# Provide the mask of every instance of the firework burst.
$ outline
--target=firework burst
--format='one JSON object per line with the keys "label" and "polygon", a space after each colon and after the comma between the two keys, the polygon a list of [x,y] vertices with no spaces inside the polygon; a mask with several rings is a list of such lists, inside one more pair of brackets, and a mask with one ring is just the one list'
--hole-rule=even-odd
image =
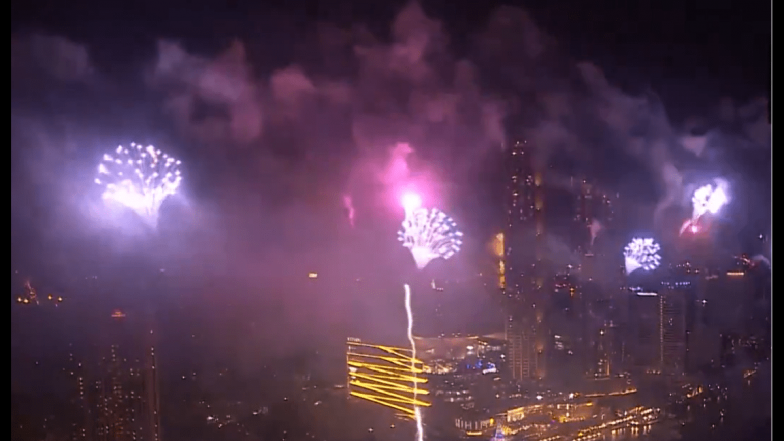
{"label": "firework burst", "polygon": [[449,259],[461,249],[463,233],[458,230],[455,221],[438,209],[417,208],[409,211],[398,234],[398,238],[405,248],[409,249],[419,269],[423,269],[435,258]]}
{"label": "firework burst", "polygon": [[661,258],[659,253],[661,249],[660,245],[651,238],[634,238],[624,249],[625,264],[627,275],[638,269],[642,269],[646,271],[651,271],[657,268],[660,264]]}
{"label": "firework burst", "polygon": [[153,227],[157,226],[160,207],[168,197],[176,194],[181,182],[181,174],[179,170],[180,162],[152,146],[144,146],[132,143],[129,147],[118,146],[113,153],[104,155],[98,167],[98,176],[95,180],[96,184],[103,186],[103,198],[122,204],[137,213],[147,223]]}

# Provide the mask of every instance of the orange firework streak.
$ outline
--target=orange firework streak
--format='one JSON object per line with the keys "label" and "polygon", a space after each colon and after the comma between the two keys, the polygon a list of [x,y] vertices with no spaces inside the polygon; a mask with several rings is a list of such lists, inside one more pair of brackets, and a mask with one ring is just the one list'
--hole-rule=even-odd
{"label": "orange firework streak", "polygon": [[348,386],[350,395],[400,411],[410,418],[416,419],[416,407],[429,407],[431,404],[419,398],[430,394],[422,387],[428,380],[417,376],[422,373],[422,361],[413,358],[411,349],[363,343],[355,339],[349,339],[347,343]]}

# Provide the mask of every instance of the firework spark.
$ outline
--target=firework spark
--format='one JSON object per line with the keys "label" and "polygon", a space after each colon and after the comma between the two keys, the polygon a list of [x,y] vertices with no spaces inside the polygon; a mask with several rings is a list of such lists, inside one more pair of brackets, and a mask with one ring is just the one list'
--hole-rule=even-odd
{"label": "firework spark", "polygon": [[160,207],[165,200],[176,193],[181,182],[181,174],[179,170],[180,162],[152,146],[144,146],[132,143],[129,148],[118,146],[112,154],[105,154],[98,168],[98,176],[94,181],[104,187],[103,198],[122,204],[135,212],[153,227],[157,226]]}
{"label": "firework spark", "polygon": [[[404,284],[405,298],[405,305],[407,316],[408,325],[407,326],[407,335],[412,352],[411,359],[411,371],[416,373],[416,360],[417,354],[416,345],[413,334],[413,314],[411,304],[411,292],[409,284]],[[423,441],[423,426],[422,422],[421,411],[419,407],[415,406],[414,410],[417,429],[416,434],[416,441]],[[414,401],[416,401],[418,396],[418,384],[415,380],[413,388]]]}
{"label": "firework spark", "polygon": [[641,268],[646,271],[651,271],[657,268],[662,260],[659,254],[661,249],[660,245],[651,238],[634,238],[624,249],[625,264],[627,274],[631,274],[634,271]]}
{"label": "firework spark", "polygon": [[410,250],[418,268],[423,269],[435,258],[449,259],[461,249],[463,233],[459,231],[453,219],[437,209],[416,208],[410,211],[402,223],[402,228],[398,234],[399,241]]}

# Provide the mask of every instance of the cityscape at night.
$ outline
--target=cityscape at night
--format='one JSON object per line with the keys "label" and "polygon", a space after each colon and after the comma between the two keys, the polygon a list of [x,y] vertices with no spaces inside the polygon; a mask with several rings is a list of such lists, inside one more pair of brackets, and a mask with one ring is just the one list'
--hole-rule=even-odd
{"label": "cityscape at night", "polygon": [[772,438],[772,306],[771,5],[692,1],[644,4],[520,1],[493,2],[389,1],[215,2],[59,3],[12,3],[12,247],[11,270],[12,354],[12,441],[758,441]]}

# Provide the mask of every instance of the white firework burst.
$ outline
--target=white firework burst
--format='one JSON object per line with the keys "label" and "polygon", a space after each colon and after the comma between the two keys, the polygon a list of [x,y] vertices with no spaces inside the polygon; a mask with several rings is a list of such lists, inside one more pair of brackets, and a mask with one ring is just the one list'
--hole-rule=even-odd
{"label": "white firework burst", "polygon": [[692,200],[693,212],[692,219],[695,220],[706,214],[717,214],[729,200],[726,189],[728,186],[725,181],[717,179],[715,185],[705,185],[696,189],[693,195]]}
{"label": "white firework burst", "polygon": [[402,223],[402,227],[398,234],[399,241],[410,250],[418,268],[423,269],[435,258],[449,259],[457,253],[462,245],[462,239],[463,233],[458,230],[455,221],[438,209],[417,208],[410,211]]}
{"label": "white firework burst", "polygon": [[642,269],[646,271],[651,271],[657,268],[660,264],[661,258],[659,253],[661,249],[660,245],[651,238],[635,238],[624,248],[624,253],[626,269],[627,274],[630,274],[637,269]]}
{"label": "white firework burst", "polygon": [[153,227],[157,226],[160,207],[166,199],[176,193],[181,183],[180,162],[152,146],[144,146],[132,143],[129,147],[118,146],[113,153],[104,155],[98,167],[98,175],[94,182],[104,187],[103,198],[122,204],[135,212]]}

